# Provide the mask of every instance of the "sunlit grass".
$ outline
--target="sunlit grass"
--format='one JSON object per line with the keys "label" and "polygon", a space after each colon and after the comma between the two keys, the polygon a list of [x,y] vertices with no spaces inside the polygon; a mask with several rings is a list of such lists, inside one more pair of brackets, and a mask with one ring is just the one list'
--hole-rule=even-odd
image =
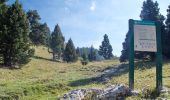
{"label": "sunlit grass", "polygon": [[[128,70],[123,73],[121,73],[117,76],[114,76],[109,82],[105,84],[95,83],[90,78],[95,77],[100,74],[102,70],[103,70],[109,66],[112,66],[120,64],[118,60],[112,60],[97,62],[91,62],[87,65],[86,66],[82,66],[80,61],[79,61],[75,63],[68,63],[70,64],[65,63],[55,62],[51,61],[52,57],[52,55],[47,52],[47,48],[45,47],[39,46],[41,47],[34,47],[36,48],[35,57],[31,58],[32,59],[29,63],[25,65],[20,69],[13,70],[2,68],[0,70],[0,98],[12,99],[13,98],[18,98],[22,100],[45,100],[49,99],[52,100],[56,100],[56,98],[61,96],[65,93],[71,90],[81,88],[91,88],[89,87],[98,88],[103,88],[109,85],[114,84],[119,84],[123,83],[127,85],[128,85]],[[145,87],[154,90],[156,83],[155,84],[156,76],[155,78],[156,72],[156,68],[154,63],[150,62],[141,62],[136,64],[135,77],[135,90],[139,90],[140,91]],[[163,82],[164,86],[168,88],[170,91],[170,64],[167,60],[165,64],[164,62],[163,73]],[[130,97],[127,99],[131,99],[135,98],[139,99],[141,97]],[[125,64],[125,66],[127,66],[128,67],[129,66]]]}
{"label": "sunlit grass", "polygon": [[[135,90],[137,90],[141,93],[142,93],[142,89],[148,89],[152,91],[153,92],[155,91],[156,85],[156,64],[153,62],[141,62],[137,64],[136,64],[135,68],[136,68],[134,75],[135,75],[134,86],[135,84]],[[169,61],[165,61],[167,62],[164,62],[163,67],[163,86],[167,88],[170,91],[170,63]],[[108,83],[113,84],[118,84],[123,83],[127,85],[128,85],[128,77],[129,73],[124,73],[126,74],[121,74],[117,77],[113,77],[111,81]],[[141,97],[129,97],[129,99],[138,99]],[[167,98],[170,99],[170,95],[166,95]],[[164,94],[163,95],[164,97]]]}
{"label": "sunlit grass", "polygon": [[[96,84],[92,83],[73,87],[69,86],[70,83],[75,82],[75,84],[79,80],[93,77],[97,76],[100,72],[100,71],[104,69],[110,65],[117,65],[119,62],[116,60],[109,61],[95,62],[91,62],[86,66],[82,66],[80,61],[79,61],[75,63],[68,63],[70,64],[65,63],[55,62],[51,61],[52,57],[52,55],[47,52],[47,48],[45,47],[39,46],[41,47],[34,47],[36,48],[35,57],[31,58],[32,59],[29,63],[25,65],[20,69],[13,70],[2,68],[0,70],[0,98],[4,97],[5,98],[19,98],[24,100],[27,99],[33,99],[31,100],[42,99],[47,100],[47,98],[51,98],[55,99],[60,96],[64,93],[72,89],[84,87],[101,87],[101,84]],[[50,87],[48,86],[52,86],[52,88]]]}

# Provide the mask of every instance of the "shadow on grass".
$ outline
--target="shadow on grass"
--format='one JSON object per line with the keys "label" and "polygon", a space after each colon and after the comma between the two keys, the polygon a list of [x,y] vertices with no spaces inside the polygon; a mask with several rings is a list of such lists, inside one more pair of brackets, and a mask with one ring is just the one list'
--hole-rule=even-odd
{"label": "shadow on grass", "polygon": [[[113,78],[114,77],[116,77],[129,73],[129,66],[126,62],[126,64],[122,64],[118,66],[117,67],[117,71],[114,72],[116,73],[112,73],[108,75],[101,74],[103,75],[95,77],[94,77],[82,79],[76,80],[69,83],[69,86],[75,87],[78,86],[83,86],[91,84],[99,84],[103,83],[103,76],[105,79],[109,79],[107,81]],[[139,62],[135,62],[135,70],[144,70],[149,69],[155,67],[156,67],[156,62],[145,61],[141,61]],[[149,99],[155,99],[161,95],[157,93],[156,88],[154,89],[149,89],[143,90],[142,95],[141,93],[140,97],[146,99],[144,98]],[[104,70],[103,71],[115,68],[113,67],[109,67]],[[167,63],[169,62],[164,62]]]}
{"label": "shadow on grass", "polygon": [[38,59],[50,61],[54,61],[51,59],[49,59],[37,56],[34,56],[31,58]]}
{"label": "shadow on grass", "polygon": [[83,86],[94,83],[97,83],[97,80],[96,82],[97,78],[95,77],[91,77],[93,78],[87,78],[74,81],[73,81],[68,85],[74,87],[79,86]]}
{"label": "shadow on grass", "polygon": [[63,61],[57,60],[56,60],[45,58],[38,56],[33,56],[32,58],[36,59],[47,60],[45,61],[57,62],[61,63]]}
{"label": "shadow on grass", "polygon": [[15,70],[20,70],[21,69],[23,65],[11,66],[5,66],[4,64],[0,63],[0,69],[4,69]]}

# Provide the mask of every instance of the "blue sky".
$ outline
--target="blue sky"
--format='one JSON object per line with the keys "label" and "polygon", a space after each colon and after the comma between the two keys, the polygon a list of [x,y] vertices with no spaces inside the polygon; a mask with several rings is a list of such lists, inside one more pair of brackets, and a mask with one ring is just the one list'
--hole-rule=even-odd
{"label": "blue sky", "polygon": [[[25,11],[28,11],[29,9],[33,10],[37,10],[41,17],[41,22],[46,22],[50,28],[52,32],[56,24],[59,24],[60,28],[61,28],[62,32],[66,39],[66,42],[71,37],[76,47],[78,46],[81,47],[88,47],[92,45],[96,48],[99,48],[103,39],[103,34],[108,34],[110,41],[111,44],[113,48],[113,54],[119,56],[120,56],[122,48],[122,43],[128,30],[128,19],[136,19],[136,20],[140,19],[139,16],[141,9],[143,0],[19,0],[22,4],[24,8]],[[159,4],[160,10],[161,13],[166,16],[166,9],[167,9],[170,2],[169,0],[157,0]],[[9,0],[10,2],[14,2],[16,0]]]}

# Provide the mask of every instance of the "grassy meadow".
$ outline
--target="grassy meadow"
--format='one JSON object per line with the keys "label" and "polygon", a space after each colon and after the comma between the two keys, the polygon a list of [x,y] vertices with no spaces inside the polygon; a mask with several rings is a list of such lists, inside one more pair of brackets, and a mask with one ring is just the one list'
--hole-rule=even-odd
{"label": "grassy meadow", "polygon": [[[88,88],[92,87],[99,88],[103,88],[109,85],[114,84],[118,84],[123,83],[128,85],[128,70],[125,71],[116,76],[115,76],[108,82],[106,84],[96,83],[95,84],[91,77],[95,77],[101,73],[102,71],[110,66],[112,66],[120,64],[118,60],[112,60],[97,62],[91,62],[87,65],[86,66],[82,66],[80,61],[79,61],[75,63],[65,63],[55,62],[51,61],[52,55],[47,52],[47,48],[46,47],[38,46],[40,47],[35,47],[36,51],[34,57],[32,57],[30,62],[22,67],[21,69],[15,69],[13,70],[4,68],[4,67],[0,68],[0,99],[7,100],[42,100],[57,100],[55,99],[61,96],[65,93],[71,90],[81,88]],[[151,62],[143,63],[145,62],[141,62],[136,64],[135,77],[135,89],[141,91],[143,87],[144,88],[151,90],[151,94],[153,91],[156,83],[155,82],[156,76],[155,78],[156,73],[155,64]],[[165,63],[164,61],[163,74],[163,82],[164,86],[168,88],[170,91],[170,62],[166,61]],[[141,97],[129,97],[126,99],[138,99]],[[165,96],[170,99],[170,95],[162,95]],[[125,66],[127,66],[128,67],[126,63]]]}

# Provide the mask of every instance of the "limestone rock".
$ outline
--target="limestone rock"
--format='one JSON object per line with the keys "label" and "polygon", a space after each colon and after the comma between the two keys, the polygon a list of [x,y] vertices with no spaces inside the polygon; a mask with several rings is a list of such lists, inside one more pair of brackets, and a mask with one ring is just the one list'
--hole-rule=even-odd
{"label": "limestone rock", "polygon": [[79,89],[71,91],[63,96],[60,100],[85,100],[83,99],[88,100],[112,100],[116,99],[117,100],[121,100],[130,95],[134,95],[134,96],[138,95],[138,92],[136,91],[132,91],[128,88],[129,87],[123,84],[119,84],[121,85],[112,85],[104,89]]}
{"label": "limestone rock", "polygon": [[93,93],[98,94],[102,92],[102,90],[100,89],[79,89],[71,91],[69,93],[65,94],[64,95],[60,100],[80,100],[84,99],[87,95]]}
{"label": "limestone rock", "polygon": [[126,86],[122,84],[114,86],[107,87],[109,88],[104,89],[104,92],[97,96],[97,99],[104,100],[118,99],[122,99],[131,94],[130,89]]}

